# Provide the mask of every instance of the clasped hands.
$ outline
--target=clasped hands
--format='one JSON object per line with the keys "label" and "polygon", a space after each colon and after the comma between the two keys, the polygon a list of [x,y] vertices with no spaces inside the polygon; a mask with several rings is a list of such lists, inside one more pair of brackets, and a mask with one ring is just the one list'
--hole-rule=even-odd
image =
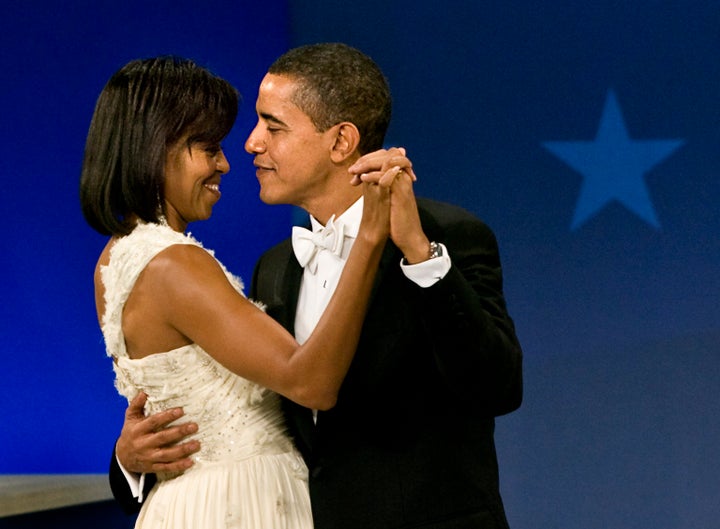
{"label": "clasped hands", "polygon": [[405,148],[398,148],[382,149],[365,155],[358,159],[349,169],[352,185],[367,183],[390,188],[390,238],[403,253],[408,263],[415,264],[428,259],[430,242],[422,229],[412,184],[417,180]]}

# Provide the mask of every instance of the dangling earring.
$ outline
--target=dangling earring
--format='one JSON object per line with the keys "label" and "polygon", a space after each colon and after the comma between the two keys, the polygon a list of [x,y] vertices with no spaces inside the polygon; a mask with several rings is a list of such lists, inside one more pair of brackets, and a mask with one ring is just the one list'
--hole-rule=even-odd
{"label": "dangling earring", "polygon": [[160,191],[160,187],[159,184],[156,188],[157,212],[158,223],[162,225],[167,226],[168,225],[166,216],[164,212],[163,204]]}

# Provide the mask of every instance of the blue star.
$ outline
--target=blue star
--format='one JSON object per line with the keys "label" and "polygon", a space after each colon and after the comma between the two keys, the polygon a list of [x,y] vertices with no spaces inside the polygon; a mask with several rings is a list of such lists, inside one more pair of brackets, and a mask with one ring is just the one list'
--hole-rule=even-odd
{"label": "blue star", "polygon": [[659,229],[660,225],[651,201],[643,176],[652,168],[670,155],[683,144],[684,140],[634,140],[629,137],[616,97],[611,89],[608,94],[595,141],[558,141],[544,142],[543,146],[583,175],[583,183],[571,226],[571,231],[578,228],[612,201],[616,200],[649,224]]}

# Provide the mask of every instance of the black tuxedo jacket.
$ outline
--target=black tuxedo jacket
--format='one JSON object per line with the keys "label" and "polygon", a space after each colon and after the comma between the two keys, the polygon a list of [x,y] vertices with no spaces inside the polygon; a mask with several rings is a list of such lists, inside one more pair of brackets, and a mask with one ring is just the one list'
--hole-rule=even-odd
{"label": "black tuxedo jacket", "polygon": [[[486,225],[462,209],[435,201],[417,200],[424,230],[430,239],[445,244],[454,264],[446,277],[430,288],[421,288],[404,276],[399,265],[402,255],[391,242],[385,249],[355,358],[346,377],[334,409],[319,413],[316,426],[309,410],[284,399],[288,427],[310,468],[310,492],[316,529],[366,529],[421,528],[425,529],[508,528],[499,492],[497,463],[494,444],[494,417],[517,409],[522,399],[522,354],[503,298],[501,269],[495,236]],[[266,304],[268,313],[292,332],[302,271],[292,253],[290,239],[265,252],[255,268],[250,297]],[[110,480],[116,497],[128,512],[139,509],[112,454]]]}
{"label": "black tuxedo jacket", "polygon": [[[507,524],[498,487],[498,470],[493,437],[494,417],[516,409],[522,400],[522,354],[503,298],[501,270],[496,239],[488,227],[464,210],[442,203],[420,199],[418,203],[424,231],[430,239],[446,245],[453,264],[448,275],[431,288],[422,288],[406,278],[400,268],[401,253],[390,241],[385,249],[357,351],[333,410],[318,413],[317,424],[313,424],[311,411],[285,399],[284,403],[289,429],[309,466],[311,500],[316,529],[421,528],[507,528]],[[292,333],[302,271],[294,257],[290,239],[265,252],[255,268],[250,296],[266,304],[268,313]]]}

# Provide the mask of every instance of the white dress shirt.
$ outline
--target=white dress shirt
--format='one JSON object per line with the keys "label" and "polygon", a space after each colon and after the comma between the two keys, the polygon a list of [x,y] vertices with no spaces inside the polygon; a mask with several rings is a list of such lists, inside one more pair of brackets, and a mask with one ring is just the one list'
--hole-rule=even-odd
{"label": "white dress shirt", "polygon": [[[335,290],[350,251],[358,232],[362,217],[363,199],[362,197],[337,218],[334,222],[342,222],[345,227],[345,242],[341,256],[336,256],[329,251],[319,250],[317,257],[317,268],[314,275],[308,268],[304,268],[299,295],[295,323],[295,337],[298,343],[304,343],[313,331]],[[431,286],[444,277],[451,267],[451,261],[446,248],[441,243],[442,253],[440,257],[411,265],[400,263],[401,269],[408,278],[423,288]],[[312,231],[318,231],[323,227],[314,217],[310,216]]]}

